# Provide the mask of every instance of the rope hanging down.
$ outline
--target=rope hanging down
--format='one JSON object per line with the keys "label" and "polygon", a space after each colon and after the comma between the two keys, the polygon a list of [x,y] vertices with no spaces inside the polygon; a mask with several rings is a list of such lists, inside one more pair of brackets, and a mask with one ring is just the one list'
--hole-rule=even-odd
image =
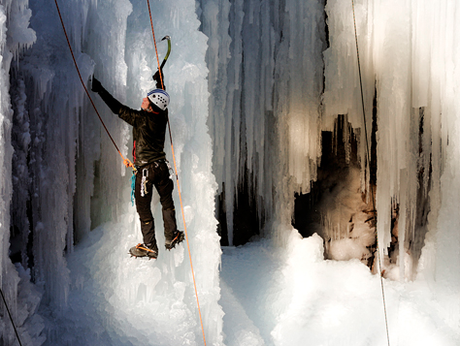
{"label": "rope hanging down", "polygon": [[2,289],[0,286],[0,291],[2,298],[11,322],[18,342],[20,346],[22,346],[22,345],[17,329],[15,325],[10,311]]}
{"label": "rope hanging down", "polygon": [[[355,39],[357,58],[358,68],[360,87],[362,106],[363,118],[365,137],[366,149],[367,161],[370,167],[370,154],[369,143],[367,131],[364,95],[363,91],[363,87],[361,71],[360,59],[357,34],[354,0],[352,0],[352,5],[354,28]],[[381,267],[382,268],[379,243],[377,233],[376,242],[376,252],[380,282],[382,294],[382,298],[384,313],[385,323],[387,342],[388,346],[390,346],[390,342],[388,321],[385,296],[385,292],[382,273]],[[376,208],[374,194],[374,189],[372,184],[368,184],[370,185],[370,191],[373,207],[374,212],[376,218]]]}
{"label": "rope hanging down", "polygon": [[61,14],[59,6],[56,0],[55,3],[61,23],[68,45],[73,61],[79,77],[81,83],[99,119],[110,139],[117,151],[121,157],[126,167],[131,167],[135,170],[133,163],[129,159],[124,157],[110,133],[105,124],[95,105],[83,80],[78,66],[69,40]]}
{"label": "rope hanging down", "polygon": [[[174,150],[173,141],[170,123],[168,117],[168,127],[171,145],[176,181],[179,196],[181,211],[182,215],[187,246],[191,270],[197,304],[204,345],[206,346],[206,340],[201,311],[198,295],[193,265],[190,247],[188,234],[185,220],[185,216],[183,203],[182,199],[180,186],[176,161]],[[161,84],[164,90],[163,77],[161,71],[156,42],[154,29],[150,6],[149,0],[147,0],[147,3],[149,14],[152,32],[154,46],[157,59],[159,74],[160,74]]]}

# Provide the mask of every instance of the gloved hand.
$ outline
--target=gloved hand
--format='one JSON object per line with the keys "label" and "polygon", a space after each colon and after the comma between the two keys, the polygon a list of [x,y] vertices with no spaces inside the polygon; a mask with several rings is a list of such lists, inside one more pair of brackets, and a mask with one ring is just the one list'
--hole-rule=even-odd
{"label": "gloved hand", "polygon": [[[164,75],[162,71],[163,70],[157,70],[155,74],[154,74],[152,78],[156,83],[156,87],[162,89],[166,90],[164,83],[165,83],[164,79]],[[163,81],[163,86],[162,84]]]}
{"label": "gloved hand", "polygon": [[103,89],[102,85],[99,80],[96,79],[93,74],[91,89],[94,92],[98,93]]}
{"label": "gloved hand", "polygon": [[111,110],[114,114],[119,114],[120,109],[123,105],[110,94],[102,85],[99,80],[96,79],[93,74],[92,79],[91,90],[99,95]]}

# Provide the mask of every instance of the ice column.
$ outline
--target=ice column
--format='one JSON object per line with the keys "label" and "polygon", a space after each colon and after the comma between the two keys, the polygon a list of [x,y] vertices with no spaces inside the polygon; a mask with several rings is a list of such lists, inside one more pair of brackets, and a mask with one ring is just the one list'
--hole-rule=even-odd
{"label": "ice column", "polygon": [[[460,261],[460,236],[458,231],[460,224],[458,211],[460,207],[459,199],[460,187],[458,180],[460,165],[458,154],[460,149],[459,137],[460,131],[460,124],[458,116],[460,112],[460,102],[456,92],[460,86],[460,51],[457,44],[460,33],[460,7],[456,2],[443,1],[432,4],[427,1],[414,6],[418,27],[422,29],[415,48],[422,57],[413,58],[418,62],[418,71],[423,77],[414,77],[419,97],[415,98],[416,106],[425,106],[430,112],[432,143],[432,162],[433,172],[430,196],[432,211],[429,220],[429,230],[419,267],[419,278],[427,279],[435,290],[436,297],[439,298],[442,315],[449,326],[457,330],[460,323],[460,304],[458,298],[458,292],[460,285],[460,276],[456,267]],[[422,18],[425,18],[425,25],[422,25]]]}
{"label": "ice column", "polygon": [[[459,8],[454,2],[440,1],[435,4],[428,1],[355,1],[356,18],[366,114],[372,114],[372,97],[376,97],[377,113],[377,188],[376,201],[378,220],[377,225],[381,255],[385,255],[391,240],[392,213],[394,205],[399,205],[399,277],[412,278],[415,272],[411,265],[421,251],[421,246],[426,245],[421,261],[422,272],[444,277],[453,287],[458,286],[458,275],[445,275],[451,267],[444,258],[458,259],[458,250],[451,244],[458,244],[458,237],[443,220],[454,217],[455,200],[451,194],[457,187],[452,178],[456,168],[456,159],[452,154],[456,147],[458,103],[454,96],[458,79],[456,75],[459,57],[455,42],[459,33],[458,24]],[[329,116],[338,113],[348,113],[354,127],[362,127],[360,96],[354,36],[352,8],[350,3],[327,1],[327,10],[331,47],[324,53],[326,64],[326,88],[324,96],[326,127]],[[420,223],[420,211],[429,212],[428,221],[429,236],[425,239],[425,231]],[[361,159],[365,152],[361,142]],[[446,217],[438,219],[438,212]],[[438,250],[434,253],[435,243]]]}
{"label": "ice column", "polygon": [[[0,286],[12,308],[16,308],[18,276],[9,258],[10,220],[10,215],[9,211],[12,193],[11,170],[12,148],[10,139],[12,123],[12,114],[9,91],[9,74],[12,55],[6,44],[7,20],[6,8],[0,4],[0,56],[1,60],[0,71],[0,80],[1,84],[0,93],[0,122],[1,126],[0,141],[0,172],[2,179],[0,182],[1,199],[0,204],[0,244],[1,248],[0,255]],[[1,309],[3,318],[0,322],[2,326],[2,331],[1,340],[11,340],[8,334],[12,334],[12,328],[7,316],[5,308],[2,303]]]}
{"label": "ice column", "polygon": [[319,134],[320,97],[322,88],[322,64],[321,55],[325,42],[324,31],[321,27],[323,20],[323,3],[319,1],[301,1],[271,2],[252,0],[248,1],[201,1],[202,30],[210,39],[207,60],[210,71],[209,87],[212,94],[210,101],[210,126],[214,142],[214,156],[213,169],[217,177],[220,189],[225,191],[225,206],[230,245],[232,241],[233,211],[238,207],[234,203],[244,181],[249,180],[249,192],[256,202],[260,220],[267,218],[266,222],[282,217],[285,223],[290,223],[294,191],[309,191],[310,180],[315,179],[317,159],[320,155]]}
{"label": "ice column", "polygon": [[[376,2],[369,7],[373,20],[373,35],[372,39],[378,100],[377,197],[378,223],[379,238],[383,253],[390,240],[390,207],[392,198],[399,203],[400,216],[399,225],[399,261],[401,277],[411,277],[410,266],[406,267],[407,258],[420,252],[425,236],[415,218],[417,212],[424,207],[417,198],[418,193],[430,194],[430,219],[434,220],[440,205],[439,196],[449,192],[439,185],[439,179],[443,174],[444,166],[449,162],[454,165],[447,152],[456,145],[451,144],[452,132],[456,130],[455,114],[457,110],[453,95],[455,89],[454,68],[459,61],[453,50],[456,32],[455,23],[458,10],[456,5],[446,1],[436,3],[408,1],[387,3]],[[438,229],[439,234],[445,234],[448,229]],[[435,225],[430,222],[429,229]]]}
{"label": "ice column", "polygon": [[[29,274],[23,270],[21,265],[14,266],[9,258],[10,250],[10,211],[13,189],[13,172],[12,168],[13,148],[11,140],[13,123],[13,102],[19,101],[20,106],[15,108],[21,112],[14,117],[22,118],[25,130],[21,137],[24,145],[28,145],[29,139],[27,131],[27,117],[24,110],[24,86],[22,80],[12,86],[10,84],[10,77],[12,66],[21,53],[35,41],[36,37],[34,31],[28,28],[31,14],[27,0],[1,1],[0,6],[0,157],[0,190],[1,194],[0,205],[0,287],[4,295],[16,326],[21,328],[22,341],[34,346],[41,343],[41,338],[37,336],[43,328],[43,323],[41,317],[35,314],[40,296],[33,288],[28,287]],[[13,344],[17,342],[13,329],[2,300],[0,307],[2,318],[0,322],[0,344]],[[29,294],[18,294],[22,290]],[[18,170],[25,169],[20,164]],[[11,92],[10,87],[16,90]],[[27,185],[22,187],[27,190]],[[18,233],[17,229],[13,234]]]}
{"label": "ice column", "polygon": [[[85,95],[71,58],[54,2],[30,4],[34,14],[31,25],[37,34],[37,40],[33,47],[25,53],[18,70],[24,81],[27,110],[29,120],[30,148],[18,145],[19,153],[21,149],[29,155],[28,168],[17,179],[29,179],[28,194],[25,198],[19,198],[15,207],[19,209],[21,203],[28,204],[31,236],[22,237],[31,251],[30,265],[33,269],[34,280],[44,286],[45,300],[53,306],[60,308],[66,305],[69,286],[68,270],[64,254],[72,251],[74,242],[74,197],[77,191],[76,168],[77,156],[84,154],[77,151],[80,143],[88,144],[83,135],[79,137],[80,125],[85,123]],[[83,79],[87,81],[92,69],[92,63],[88,56],[82,53],[82,46],[86,32],[85,28],[90,2],[72,2],[60,3],[63,18]],[[86,203],[89,203],[88,188],[79,190],[79,194],[86,192]],[[18,186],[14,196],[22,196],[21,187]],[[93,181],[89,179],[82,185],[91,186]],[[93,157],[89,156],[88,164]]]}
{"label": "ice column", "polygon": [[[321,95],[323,87],[323,68],[322,53],[326,46],[326,40],[324,26],[324,3],[320,1],[292,1],[286,1],[286,12],[279,17],[279,27],[274,26],[281,34],[279,45],[275,49],[275,62],[276,60],[274,91],[274,113],[278,121],[279,140],[278,149],[278,160],[273,167],[273,185],[277,187],[276,201],[277,218],[285,225],[290,225],[294,205],[293,192],[306,193],[310,192],[310,182],[316,180],[317,168],[321,154]],[[269,155],[274,155],[272,150]]]}
{"label": "ice column", "polygon": [[[179,230],[183,230],[186,224],[198,293],[207,343],[217,345],[222,345],[222,322],[223,312],[218,302],[220,298],[219,269],[221,251],[214,212],[214,200],[217,187],[212,170],[213,149],[207,124],[209,94],[207,84],[208,70],[205,59],[207,39],[199,29],[200,23],[197,18],[195,1],[185,0],[178,2],[160,2],[152,3],[152,13],[160,64],[166,53],[166,41],[160,41],[164,36],[170,35],[172,44],[171,54],[164,68],[166,90],[171,96],[169,111],[170,126],[185,215],[185,221],[182,217],[177,183],[173,193]],[[154,85],[151,77],[158,67],[145,0],[132,1],[134,11],[128,19],[125,59],[128,65],[128,100],[134,108],[138,108],[143,97]],[[177,251],[161,252],[157,262],[159,268],[168,268],[158,285],[168,287],[183,299],[168,301],[169,297],[164,299],[174,307],[184,303],[184,311],[189,311],[195,327],[197,344],[201,344],[201,332],[199,328],[197,307],[194,289],[190,273],[191,269],[187,254],[179,261],[180,253],[186,249],[186,242]],[[163,241],[160,208],[156,199],[153,205],[157,205],[155,216],[158,242],[160,247]],[[168,128],[166,136],[165,151],[170,164],[174,164]],[[172,267],[169,257],[176,256],[176,265]],[[171,320],[177,317],[171,309]]]}

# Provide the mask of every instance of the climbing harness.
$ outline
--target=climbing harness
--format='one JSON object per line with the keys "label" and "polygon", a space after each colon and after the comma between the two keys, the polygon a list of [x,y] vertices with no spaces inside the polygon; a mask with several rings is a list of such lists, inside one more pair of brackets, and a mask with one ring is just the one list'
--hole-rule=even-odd
{"label": "climbing harness", "polygon": [[174,176],[174,172],[168,160],[165,160],[165,162],[168,168],[168,172],[170,173],[169,178],[169,179],[173,180]]}
{"label": "climbing harness", "polygon": [[15,332],[16,337],[20,346],[22,346],[22,345],[17,329],[15,325],[10,311],[6,300],[2,288],[1,290],[1,286],[0,288],[0,292],[5,306],[11,322],[14,330]]}
{"label": "climbing harness", "polygon": [[[192,277],[193,281],[196,299],[199,317],[203,338],[204,345],[206,346],[206,340],[201,311],[198,294],[196,282],[193,265],[190,247],[188,234],[186,225],[184,208],[182,198],[175,155],[174,150],[173,141],[169,119],[167,121],[171,145],[172,154],[177,187],[179,198],[184,227],[184,230],[187,246],[190,264]],[[158,56],[158,52],[156,42],[154,29],[149,0],[146,0],[148,8],[152,32],[154,46],[157,59],[158,66],[161,82],[163,89],[164,89],[163,77],[161,72],[161,68]],[[168,45],[170,45],[170,39],[168,39]],[[168,53],[169,56],[169,50]],[[166,62],[166,60],[163,61]]]}
{"label": "climbing harness", "polygon": [[[363,118],[365,137],[367,161],[370,166],[370,153],[369,142],[367,132],[366,118],[365,111],[365,105],[362,80],[360,60],[358,43],[356,23],[355,12],[354,0],[350,0],[352,1],[352,7],[355,39],[357,59],[360,87],[362,106]],[[382,271],[381,269],[382,267],[380,253],[379,242],[377,233],[376,242],[376,248],[378,268],[381,289],[386,331],[387,342],[388,346],[390,346],[390,342],[388,322],[385,294]],[[373,207],[374,212],[376,213],[376,208],[375,204],[374,191],[372,184],[368,184],[370,185],[370,190]]]}
{"label": "climbing harness", "polygon": [[79,77],[81,83],[100,121],[109,137],[122,159],[125,166],[130,167],[134,170],[137,170],[133,164],[129,159],[124,157],[110,133],[96,107],[83,80],[77,63],[67,33],[61,14],[59,6],[56,0],[55,3],[61,23],[68,45],[73,61]]}

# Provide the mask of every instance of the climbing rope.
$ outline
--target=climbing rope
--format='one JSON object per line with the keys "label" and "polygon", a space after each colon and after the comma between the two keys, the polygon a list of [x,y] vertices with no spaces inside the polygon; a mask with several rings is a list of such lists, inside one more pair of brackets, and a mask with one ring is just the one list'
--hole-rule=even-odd
{"label": "climbing rope", "polygon": [[135,171],[135,167],[129,159],[124,157],[110,133],[105,124],[95,105],[83,80],[77,63],[67,33],[61,14],[59,6],[56,0],[55,3],[61,23],[68,45],[73,61],[79,77],[81,83],[100,121],[109,137],[123,161],[126,167],[131,167]]}
{"label": "climbing rope", "polygon": [[[360,59],[356,24],[355,11],[354,0],[350,0],[352,1],[353,18],[354,26],[355,41],[356,47],[358,68],[360,87],[362,106],[363,117],[366,147],[367,161],[370,168],[370,155],[369,142],[367,132],[366,118],[365,111],[365,105],[363,89],[363,85],[361,71]],[[390,342],[387,311],[386,306],[385,292],[382,271],[382,266],[380,254],[380,249],[379,244],[378,235],[377,233],[376,242],[376,248],[378,268],[381,289],[385,323],[387,342],[388,346],[390,346]],[[370,190],[374,213],[376,218],[376,208],[374,194],[374,189],[372,184],[370,182]]]}
{"label": "climbing rope", "polygon": [[[164,89],[164,85],[163,78],[161,71],[157,47],[154,29],[153,22],[150,5],[149,0],[147,0],[147,3],[150,21],[152,34],[153,38],[153,42],[155,50],[156,57],[158,65],[158,69],[161,82],[161,86],[163,90]],[[169,124],[169,120],[168,118],[168,122]]]}
{"label": "climbing rope", "polygon": [[[180,203],[181,210],[184,226],[184,231],[187,245],[192,277],[193,281],[194,287],[198,310],[199,317],[203,338],[204,345],[206,346],[206,340],[201,311],[197,289],[192,259],[190,247],[188,234],[185,220],[185,216],[184,209],[181,192],[175,155],[172,135],[170,123],[168,117],[168,127],[171,145],[172,157],[173,157],[174,169],[176,181]],[[150,20],[153,39],[154,46],[158,64],[158,68],[162,87],[164,90],[163,76],[162,76],[160,64],[156,42],[154,29],[150,6],[149,0],[147,0],[147,3]]]}
{"label": "climbing rope", "polygon": [[15,325],[10,311],[6,300],[2,289],[0,287],[0,292],[5,306],[11,322],[16,335],[16,337],[20,346],[22,346],[22,345],[17,329]]}

